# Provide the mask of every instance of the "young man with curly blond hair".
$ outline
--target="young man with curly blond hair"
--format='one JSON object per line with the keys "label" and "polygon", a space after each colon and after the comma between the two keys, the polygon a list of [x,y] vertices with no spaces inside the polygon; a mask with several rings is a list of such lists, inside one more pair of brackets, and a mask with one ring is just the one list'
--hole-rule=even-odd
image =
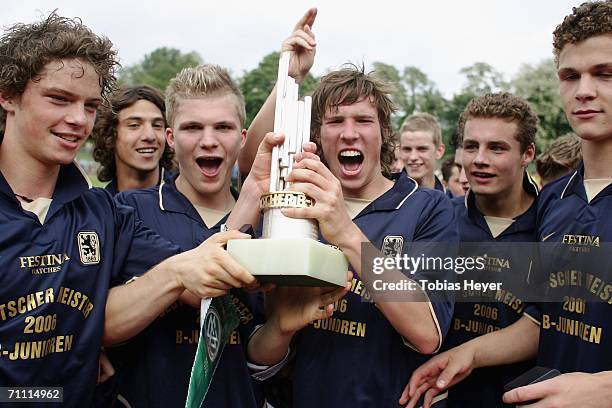
{"label": "young man with curly blond hair", "polygon": [[[536,212],[538,189],[525,170],[535,157],[535,139],[538,120],[536,114],[525,100],[508,93],[493,93],[474,98],[461,114],[458,126],[458,138],[463,148],[462,164],[471,188],[466,197],[458,197],[452,200],[461,240],[464,244],[461,256],[496,258],[507,261],[506,265],[492,267],[488,265],[486,270],[497,274],[503,273],[508,281],[521,282],[525,280],[532,259],[526,251],[524,243],[534,242],[536,238]],[[511,295],[498,298],[498,291],[472,293],[467,291],[457,296],[452,325],[442,348],[451,349],[490,331],[509,326],[518,320],[526,313],[538,316],[513,289],[505,288]],[[475,370],[468,378],[450,389],[447,404],[448,408],[468,407],[483,408],[502,406],[503,385],[530,368],[530,362]],[[464,280],[473,278],[464,275]]]}
{"label": "young man with curly blond hair", "polygon": [[[612,229],[609,222],[612,211],[612,68],[612,2],[586,2],[575,8],[553,32],[553,43],[560,84],[560,95],[568,121],[581,142],[583,163],[580,168],[545,187],[539,199],[537,219],[537,240],[553,243],[552,250],[542,246],[544,264],[539,272],[549,284],[547,295],[549,300],[538,303],[539,318],[537,322],[525,316],[509,327],[477,338],[438,356],[416,371],[404,393],[414,400],[424,391],[434,394],[463,380],[475,368],[513,363],[537,356],[538,365],[559,370],[562,374],[552,379],[514,389],[504,394],[503,400],[507,404],[538,407],[564,407],[599,408],[612,406],[612,318],[612,297],[609,255],[601,254],[612,239]],[[569,267],[557,261],[566,258],[583,262],[575,267],[581,270],[565,271]],[[566,282],[576,290],[561,303],[559,292],[568,286],[560,282]],[[579,256],[586,253],[589,258],[599,252],[595,267]],[[567,273],[568,281],[557,279]]]}

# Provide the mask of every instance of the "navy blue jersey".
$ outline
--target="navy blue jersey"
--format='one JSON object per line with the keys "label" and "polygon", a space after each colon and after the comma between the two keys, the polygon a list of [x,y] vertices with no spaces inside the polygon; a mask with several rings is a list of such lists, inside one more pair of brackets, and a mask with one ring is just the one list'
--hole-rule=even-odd
{"label": "navy blue jersey", "polygon": [[[434,185],[433,189],[444,193],[448,196],[446,197],[452,198],[452,193],[450,196],[450,191],[447,192],[447,190],[441,180],[435,175],[434,176]],[[398,174],[403,174],[409,178],[408,174],[405,168]],[[397,173],[396,173],[391,176],[393,177],[398,177]]]}
{"label": "navy blue jersey", "polygon": [[[121,373],[116,371],[116,374],[111,377],[104,382],[97,385],[95,390],[94,401],[96,407],[105,408],[111,406],[116,397],[118,389],[118,385],[121,380]],[[121,365],[121,359],[116,349],[111,348],[107,351],[107,355],[110,359],[115,369]],[[113,196],[115,196],[119,193],[117,179],[115,176],[104,188]],[[158,181],[158,185],[162,180],[166,181],[172,179],[176,173],[167,170],[161,166]]]}
{"label": "navy blue jersey", "polygon": [[[526,212],[516,217],[514,222],[497,237],[493,236],[483,215],[477,207],[474,193],[470,191],[466,197],[459,197],[452,200],[454,206],[461,242],[468,244],[462,245],[461,256],[486,256],[485,269],[487,273],[518,274],[514,280],[518,282],[525,281],[529,272],[532,259],[524,251],[532,245],[499,245],[503,243],[528,243],[536,240],[536,217],[537,199]],[[488,296],[481,292],[473,294],[469,291],[463,291],[456,299],[452,323],[450,330],[443,346],[447,350],[471,340],[481,335],[509,326],[518,320],[526,309],[533,309],[533,306],[527,306],[519,294],[505,288],[497,291],[488,291]],[[448,408],[464,407],[483,408],[502,406],[508,406],[502,403],[503,386],[510,381],[529,369],[535,362],[529,361],[524,363],[502,366],[476,369],[464,380],[450,389],[447,404]],[[525,190],[536,198],[538,193],[535,185],[526,174],[523,184]]]}
{"label": "navy blue jersey", "polygon": [[434,175],[434,189],[442,192],[446,194],[446,190],[447,190],[444,185],[437,176]]}
{"label": "navy blue jersey", "polygon": [[[167,170],[162,167],[160,171],[159,179],[157,184],[159,184],[163,181],[169,181],[174,178],[176,173]],[[111,195],[115,196],[119,193],[117,179],[113,178],[104,188],[111,193]]]}
{"label": "navy blue jersey", "polygon": [[[612,282],[612,262],[609,252],[602,256],[601,252],[608,250],[612,237],[612,185],[608,186],[589,202],[584,189],[584,166],[580,169],[548,185],[543,189],[538,208],[538,240],[549,243],[553,241],[555,254],[546,254],[545,275],[549,285],[550,294],[572,287],[576,295],[563,298],[562,302],[544,302],[539,305],[542,312],[538,364],[565,372],[598,372],[612,369]],[[565,268],[562,262],[555,262],[568,256],[583,259],[595,258],[599,260],[592,270],[585,261],[585,267]],[[545,246],[542,251],[552,250]]]}
{"label": "navy blue jersey", "polygon": [[178,249],[144,227],[136,219],[133,209],[115,205],[109,193],[101,189],[91,189],[88,181],[74,164],[61,167],[50,208],[43,226],[34,214],[24,211],[4,178],[0,173],[0,223],[2,227],[0,239],[0,386],[64,386],[64,406],[90,406],[98,372],[98,363],[108,289],[112,281],[119,283],[141,274],[165,258],[176,253]]}
{"label": "navy blue jersey", "polygon": [[[200,333],[200,310],[177,301],[164,312],[146,329],[118,351],[121,355],[119,394],[134,407],[179,407],[185,404],[191,371]],[[246,360],[246,343],[255,325],[263,320],[256,306],[257,296],[233,288],[231,292],[233,302],[240,317],[240,326],[231,335],[224,349],[203,406],[208,407],[260,407],[263,401],[258,386],[251,379]],[[178,191],[173,179],[159,186],[148,189],[123,192],[116,196],[117,201],[135,208],[139,219],[148,227],[185,250],[192,249],[215,233],[219,232],[221,221],[215,226],[206,226],[197,211],[184,195]]]}
{"label": "navy blue jersey", "polygon": [[[369,298],[364,282],[355,276],[350,292],[339,301],[333,317],[312,323],[299,333],[293,381],[293,403],[295,407],[396,407],[398,399],[411,374],[426,358],[407,346],[402,338],[374,303],[361,301]],[[403,253],[412,241],[423,241],[458,242],[458,237],[451,204],[443,193],[430,189],[417,188],[417,183],[402,172],[392,188],[374,201],[355,217],[354,221],[376,247],[381,248],[391,240],[402,243],[400,249]],[[432,302],[431,306],[441,338],[447,333],[452,313],[452,302]]]}

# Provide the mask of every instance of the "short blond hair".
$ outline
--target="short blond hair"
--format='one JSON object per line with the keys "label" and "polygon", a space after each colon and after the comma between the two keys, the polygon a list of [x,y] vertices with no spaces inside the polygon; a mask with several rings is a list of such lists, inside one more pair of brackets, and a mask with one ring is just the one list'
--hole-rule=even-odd
{"label": "short blond hair", "polygon": [[517,133],[515,137],[519,141],[521,149],[521,153],[524,153],[531,144],[535,144],[538,121],[539,121],[537,116],[527,101],[522,98],[506,92],[501,93],[489,93],[476,97],[470,101],[460,116],[458,123],[457,129],[459,144],[461,147],[464,138],[465,126],[468,120],[476,118],[494,118],[516,123],[517,127]]}
{"label": "short blond hair", "polygon": [[192,99],[222,96],[228,94],[235,95],[237,102],[237,111],[241,126],[244,125],[246,115],[244,98],[239,88],[230,75],[228,70],[217,65],[211,64],[202,64],[196,67],[183,68],[170,82],[166,91],[166,117],[169,127],[173,127],[175,117],[180,99]]}
{"label": "short blond hair", "polygon": [[442,143],[441,129],[436,117],[428,113],[416,113],[409,116],[404,122],[400,130],[400,135],[406,132],[415,132],[420,131],[431,132],[433,144],[437,147]]}

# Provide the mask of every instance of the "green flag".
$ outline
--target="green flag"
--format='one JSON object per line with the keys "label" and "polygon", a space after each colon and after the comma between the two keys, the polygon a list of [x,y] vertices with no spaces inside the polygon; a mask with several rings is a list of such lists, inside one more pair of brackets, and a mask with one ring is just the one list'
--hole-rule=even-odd
{"label": "green flag", "polygon": [[212,299],[203,299],[201,305],[201,327],[197,350],[191,374],[186,404],[186,408],[200,408],[204,400],[225,345],[231,333],[239,325],[239,318],[231,299],[230,294]]}

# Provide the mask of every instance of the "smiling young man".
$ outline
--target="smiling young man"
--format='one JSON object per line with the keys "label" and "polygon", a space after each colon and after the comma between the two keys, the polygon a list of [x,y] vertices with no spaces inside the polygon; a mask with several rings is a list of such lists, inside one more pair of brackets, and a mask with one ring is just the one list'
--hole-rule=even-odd
{"label": "smiling young man", "polygon": [[[525,281],[531,259],[522,244],[518,253],[513,253],[508,245],[501,246],[495,243],[527,243],[536,240],[536,200],[538,191],[525,170],[533,160],[535,153],[535,139],[538,119],[528,103],[519,97],[506,93],[483,95],[472,100],[461,114],[458,126],[458,135],[463,147],[462,157],[464,170],[471,186],[467,197],[459,197],[452,200],[458,225],[461,242],[469,243],[464,249],[464,256],[486,256],[507,261],[500,267],[487,267],[490,272],[514,275],[510,280],[520,282]],[[501,298],[507,301],[495,301],[499,293],[492,291],[472,295],[466,291],[455,305],[452,325],[443,347],[451,349],[492,330],[497,330],[510,325],[520,319],[524,312],[530,310],[520,298],[508,289]],[[449,390],[447,408],[502,406],[503,386],[529,368],[531,362],[475,370],[467,379]],[[399,402],[408,402],[406,397]]]}
{"label": "smiling young man", "polygon": [[[565,270],[566,266],[556,262],[566,256],[573,258],[596,251],[597,244],[605,249],[612,239],[609,215],[612,211],[612,78],[612,2],[588,2],[574,9],[555,30],[553,43],[560,83],[560,95],[568,121],[581,141],[583,165],[577,170],[545,187],[539,198],[537,220],[537,240],[553,243],[554,252],[545,258],[545,279]],[[562,374],[552,379],[515,389],[505,394],[503,399],[506,404],[538,407],[612,407],[612,341],[608,334],[612,327],[610,293],[610,256],[602,256],[593,271],[586,262],[581,268],[589,268],[581,272],[594,275],[588,282],[576,278],[574,297],[563,302],[553,301],[538,304],[541,319],[538,325],[525,316],[505,329],[480,337],[434,358],[415,373],[408,387],[410,396],[416,395],[418,387],[443,389],[462,380],[475,368],[517,362],[537,355],[538,365],[559,370]],[[560,288],[551,284],[549,296],[554,296]],[[538,401],[528,405],[526,401]]]}
{"label": "smiling young man", "polygon": [[98,113],[92,136],[95,144],[92,157],[101,164],[97,174],[100,181],[109,182],[106,188],[113,195],[125,190],[151,187],[160,183],[162,179],[171,177],[173,168],[173,151],[167,145],[165,138],[166,125],[164,96],[155,88],[145,85],[120,88],[110,98],[110,106],[101,108]]}
{"label": "smiling young man", "polygon": [[[137,334],[187,290],[200,297],[220,296],[233,286],[255,285],[255,279],[231,259],[222,248],[227,239],[247,238],[236,230],[216,234],[195,249],[176,255],[177,248],[142,226],[129,207],[115,205],[108,191],[92,188],[84,174],[73,162],[79,149],[92,131],[97,109],[112,88],[117,60],[111,42],[94,34],[77,19],[65,19],[53,13],[42,21],[32,24],[18,24],[7,29],[0,39],[0,107],[5,130],[0,147],[0,215],[4,233],[0,240],[0,336],[2,340],[0,358],[0,384],[11,386],[62,386],[65,406],[91,406],[98,369],[98,359],[101,343],[110,344],[121,342]],[[232,229],[257,219],[257,209],[250,203],[257,200],[269,183],[264,163],[269,163],[274,139],[267,139],[243,188],[244,197],[252,198],[251,202],[239,201],[227,223]],[[108,290],[111,283],[128,282]]]}
{"label": "smiling young man", "polygon": [[435,175],[436,163],[444,154],[445,146],[442,142],[441,130],[436,118],[432,115],[427,113],[417,113],[408,117],[402,126],[400,133],[400,158],[408,175],[415,180],[422,187],[445,191],[444,186]]}

